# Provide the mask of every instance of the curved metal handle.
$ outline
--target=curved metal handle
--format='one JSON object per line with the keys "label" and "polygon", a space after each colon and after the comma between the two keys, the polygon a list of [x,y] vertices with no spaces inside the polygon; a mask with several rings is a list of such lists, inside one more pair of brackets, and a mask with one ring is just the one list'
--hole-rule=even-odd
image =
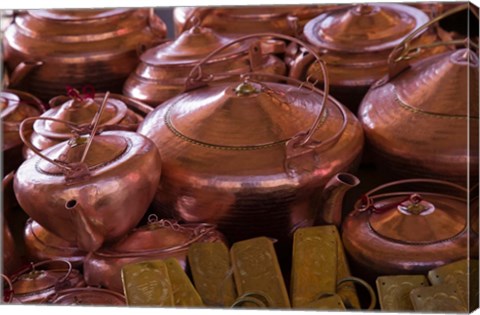
{"label": "curved metal handle", "polygon": [[[440,180],[432,179],[406,179],[392,182],[379,186],[369,191],[362,196],[355,204],[355,210],[353,213],[366,211],[366,210],[370,209],[373,204],[373,200],[376,198],[386,196],[384,195],[371,196],[371,195],[387,188],[404,184],[417,183],[424,183],[442,185],[450,187],[460,191],[466,194],[468,191],[466,188],[457,184]],[[396,195],[405,195],[406,193],[390,193],[389,196]],[[425,194],[423,193],[412,192],[407,194],[411,195],[418,194]]]}
{"label": "curved metal handle", "polygon": [[167,27],[164,21],[158,17],[155,13],[155,8],[150,8],[149,10],[147,19],[148,25],[152,32],[157,36],[161,38],[165,38],[165,35]]}
{"label": "curved metal handle", "polygon": [[53,259],[51,260],[47,260],[36,263],[35,264],[31,263],[30,266],[29,266],[15,274],[12,278],[12,282],[14,282],[22,275],[29,272],[34,271],[37,269],[35,268],[45,265],[57,262],[64,263],[67,265],[67,270],[64,276],[57,280],[57,282],[54,286],[58,287],[67,280],[70,276],[73,270],[73,266],[72,265],[69,261],[61,259]]}
{"label": "curved metal handle", "polygon": [[235,300],[231,306],[231,308],[239,307],[240,306],[244,303],[252,303],[256,306],[261,308],[265,308],[273,306],[273,304],[269,296],[259,291],[250,291],[252,292],[247,292],[240,296]]}
{"label": "curved metal handle", "polygon": [[[9,303],[11,303],[13,299],[14,293],[13,285],[12,282],[9,277],[8,277],[4,274],[0,274],[1,278],[2,277],[9,287],[9,288],[4,296],[4,302]],[[5,289],[4,292],[6,291]]]}
{"label": "curved metal handle", "polygon": [[346,282],[350,282],[357,283],[365,287],[367,290],[370,296],[370,303],[367,309],[369,310],[373,310],[375,308],[377,301],[376,295],[374,289],[365,281],[359,278],[350,276],[342,279],[337,282],[337,288],[342,284]]}
{"label": "curved metal handle", "polygon": [[31,71],[36,68],[44,64],[44,61],[27,60],[23,61],[18,64],[10,75],[9,82],[9,87],[13,87],[18,86]]}
{"label": "curved metal handle", "polygon": [[[408,67],[408,63],[399,63],[402,61],[407,61],[418,55],[421,49],[426,48],[431,48],[439,46],[444,46],[464,44],[466,40],[455,40],[443,42],[437,42],[423,45],[419,45],[411,47],[411,41],[421,33],[433,25],[447,17],[457,13],[469,9],[469,3],[464,5],[461,5],[448,11],[443,13],[432,19],[418,28],[410,34],[400,43],[393,49],[388,58],[389,72],[389,79],[401,72]],[[410,54],[413,50],[414,54]]]}

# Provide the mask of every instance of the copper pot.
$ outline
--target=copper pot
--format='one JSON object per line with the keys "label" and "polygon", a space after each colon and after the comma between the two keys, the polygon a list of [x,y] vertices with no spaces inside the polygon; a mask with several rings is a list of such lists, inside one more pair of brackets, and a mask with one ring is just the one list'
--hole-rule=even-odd
{"label": "copper pot", "polygon": [[74,10],[33,10],[23,11],[16,15],[14,21],[6,30],[4,36],[4,56],[7,67],[12,74],[26,67],[32,71],[25,73],[24,79],[15,86],[39,96],[44,101],[64,92],[66,85],[77,87],[89,84],[94,86],[97,91],[105,91],[120,92],[124,81],[139,62],[137,50],[147,48],[162,42],[166,34],[166,27],[162,20],[154,14],[153,9],[79,9]]}
{"label": "copper pot", "polygon": [[101,306],[99,305],[108,306],[122,306],[126,305],[125,297],[123,295],[113,291],[101,288],[87,287],[83,288],[74,288],[62,290],[49,297],[44,303],[62,305],[67,305],[71,306],[76,305],[90,306],[94,305]]}
{"label": "copper pot", "polygon": [[2,134],[3,168],[4,173],[9,173],[18,167],[23,162],[22,151],[23,143],[21,140],[18,132],[20,123],[27,117],[31,117],[38,116],[44,112],[45,108],[41,102],[41,101],[32,95],[21,91],[4,89],[0,93],[0,101],[2,124]]}
{"label": "copper pot", "polygon": [[[331,94],[355,113],[360,102],[370,86],[388,72],[388,58],[393,49],[416,29],[429,21],[428,15],[419,10],[408,5],[372,3],[344,7],[324,13],[308,22],[305,26],[303,34],[307,41],[312,45],[329,67],[329,78],[331,86]],[[312,64],[313,56],[299,49],[291,64],[290,77],[302,79],[306,77],[322,85],[323,79],[317,65]],[[416,43],[421,44],[431,43],[437,38],[436,34],[426,32],[416,37]],[[431,50],[431,54],[438,50]]]}
{"label": "copper pot", "polygon": [[[38,303],[42,301],[59,290],[68,288],[83,287],[85,283],[81,274],[71,266],[68,262],[59,260],[52,260],[33,264],[18,273],[11,278],[13,289],[13,297],[23,304],[28,303]],[[45,268],[38,269],[41,265]]]}
{"label": "copper pot", "polygon": [[118,292],[123,292],[123,287],[121,277],[121,270],[124,265],[137,262],[156,259],[176,258],[184,269],[186,265],[189,245],[195,242],[209,242],[224,241],[222,236],[215,228],[215,226],[208,224],[179,224],[174,221],[164,220],[155,220],[150,220],[148,225],[135,229],[119,241],[89,254],[86,258],[84,264],[84,273],[86,282],[90,285],[96,286],[100,285]]}
{"label": "copper pot", "polygon": [[[83,96],[73,92],[72,96],[56,96],[49,101],[50,109],[43,113],[41,117],[46,117],[63,120],[76,124],[84,126],[88,129],[94,127],[90,123],[99,109],[102,100],[106,95],[103,93],[98,93],[93,96]],[[128,130],[135,131],[139,124],[143,119],[152,109],[151,107],[131,98],[116,94],[111,93],[105,108],[100,119],[99,128],[114,130]],[[73,135],[69,127],[63,123],[47,120],[37,120],[33,125],[32,133],[30,140],[34,146],[42,150],[70,139]],[[23,156],[27,159],[35,155],[33,151],[28,149],[25,145],[23,152]]]}
{"label": "copper pot", "polygon": [[2,200],[3,204],[2,223],[3,227],[2,234],[3,232],[2,245],[2,265],[3,267],[2,272],[7,276],[11,275],[22,265],[22,260],[19,254],[20,250],[19,245],[21,244],[16,243],[11,231],[9,223],[15,222],[16,216],[13,211],[16,205],[16,202],[13,191],[13,182],[14,174],[13,172],[6,175],[2,180]]}
{"label": "copper pot", "polygon": [[399,70],[396,63],[392,67],[392,75],[385,77],[374,86],[365,97],[359,109],[359,118],[362,123],[370,146],[379,166],[384,167],[397,178],[422,177],[446,180],[466,186],[468,178],[474,182],[478,182],[479,157],[478,152],[478,133],[479,109],[478,88],[479,64],[477,55],[468,49],[461,49],[451,51],[416,62],[412,62],[409,68],[402,67],[402,58],[409,56],[409,49],[400,46],[396,60],[400,60]]}
{"label": "copper pot", "polygon": [[[155,193],[155,187],[160,177],[160,157],[152,141],[137,133],[125,131],[105,131],[96,136],[100,113],[107,103],[108,94],[104,100],[90,136],[83,135],[61,143],[41,152],[27,141],[22,134],[22,139],[37,155],[25,161],[20,167],[15,175],[14,186],[15,194],[20,205],[31,218],[56,235],[70,242],[76,243],[79,249],[87,251],[96,250],[106,241],[121,237],[139,223],[146,211]],[[73,129],[79,126],[69,123]],[[21,125],[29,123],[28,118]]]}
{"label": "copper pot", "polygon": [[[194,26],[189,30],[185,31],[175,40],[150,49],[141,55],[141,62],[135,71],[130,76],[124,85],[124,94],[147,103],[153,106],[157,106],[170,98],[182,93],[185,89],[185,81],[194,66],[212,51],[230,42],[232,38],[220,35],[208,28]],[[232,46],[207,64],[204,68],[211,72],[223,72],[224,76],[216,76],[217,80],[232,80],[232,75],[253,71],[284,75],[286,71],[286,66],[281,60],[271,54],[262,54],[262,46],[256,41],[255,43],[239,43]]]}
{"label": "copper pot", "polygon": [[[379,275],[416,274],[425,274],[430,270],[450,262],[466,258],[468,254],[469,230],[467,222],[467,191],[464,187],[444,181],[425,179],[409,179],[385,184],[375,188],[366,193],[356,202],[354,210],[345,218],[342,227],[342,237],[345,248],[349,255],[353,274],[373,282]],[[325,217],[334,217],[333,213],[341,211],[337,203],[329,203],[330,206],[324,205]],[[341,218],[338,214],[336,218],[326,222],[340,226]],[[478,257],[478,237],[476,241],[477,251],[471,253],[472,257]],[[422,190],[411,189],[423,183]]]}
{"label": "copper pot", "polygon": [[84,259],[87,253],[77,248],[75,242],[69,242],[57,236],[44,228],[35,221],[31,219],[29,219],[26,224],[24,232],[24,240],[28,259],[35,262],[47,260],[65,260],[70,262],[74,268],[78,269],[82,267]]}
{"label": "copper pot", "polygon": [[251,6],[229,7],[178,7],[174,9],[173,14],[175,33],[177,36],[189,28],[195,23],[199,23],[203,26],[208,27],[222,34],[238,35],[238,36],[263,32],[273,32],[288,35],[295,35],[301,32],[304,25],[310,20],[322,12],[323,12],[339,5],[324,5],[300,5],[281,6],[277,5],[273,6]]}
{"label": "copper pot", "polygon": [[19,260],[18,256],[16,252],[15,243],[5,218],[3,220],[3,235],[2,242],[3,240],[2,251],[2,259],[3,257],[2,265],[3,267],[2,272],[7,275],[11,275],[19,266],[18,265]]}
{"label": "copper pot", "polygon": [[[153,204],[162,217],[171,217],[188,222],[204,222],[216,224],[230,242],[257,236],[268,236],[282,240],[298,227],[312,225],[316,210],[317,196],[329,178],[340,170],[355,169],[363,147],[363,134],[357,119],[339,103],[328,95],[328,84],[325,93],[307,83],[289,80],[291,84],[268,83],[255,80],[255,74],[247,74],[243,82],[211,84],[201,87],[202,82],[190,82],[196,88],[169,100],[149,114],[137,131],[153,140],[161,153],[165,167]],[[288,36],[267,34],[267,36],[284,38],[303,44],[298,40]],[[203,64],[199,63],[191,72],[195,74]]]}

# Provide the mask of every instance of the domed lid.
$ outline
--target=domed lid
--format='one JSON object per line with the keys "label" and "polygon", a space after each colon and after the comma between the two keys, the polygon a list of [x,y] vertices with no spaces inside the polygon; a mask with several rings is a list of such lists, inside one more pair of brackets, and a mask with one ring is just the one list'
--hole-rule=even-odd
{"label": "domed lid", "polygon": [[52,304],[67,305],[105,305],[107,306],[124,305],[126,304],[124,296],[116,292],[110,290],[99,288],[88,287],[86,288],[74,288],[63,290],[55,294],[55,296],[48,301]]}
{"label": "domed lid", "polygon": [[[21,274],[13,276],[12,280],[14,295],[30,295],[53,289],[60,286],[63,283],[71,276],[73,271],[70,264],[65,261],[55,261],[46,261],[34,264],[28,269],[22,272]],[[59,262],[63,262],[67,264],[69,268],[67,269],[58,269],[57,264]],[[45,264],[52,264],[51,266],[45,269],[35,269],[38,267]]]}
{"label": "domed lid", "polygon": [[97,252],[98,255],[108,255],[112,254],[121,256],[126,255],[132,255],[147,254],[150,252],[170,252],[185,249],[188,245],[197,240],[204,235],[206,231],[212,230],[215,226],[206,224],[179,224],[174,221],[166,220],[165,219],[157,221],[156,217],[153,219],[149,218],[149,224],[134,230],[109,248],[102,251]]}
{"label": "domed lid", "polygon": [[1,91],[0,94],[0,101],[1,119],[3,120],[5,119],[15,111],[18,109],[19,105],[20,99],[17,95],[3,91]]}
{"label": "domed lid", "polygon": [[29,14],[36,17],[45,19],[61,21],[81,21],[106,18],[124,13],[130,11],[129,9],[49,9],[47,10],[28,10]]}
{"label": "domed lid", "polygon": [[[111,162],[120,158],[129,148],[129,144],[126,138],[119,135],[100,135],[95,135],[84,161],[90,171],[105,166]],[[80,162],[85,151],[90,136],[82,136],[77,138],[73,138],[69,141],[63,142],[47,150],[44,154],[51,159],[60,161],[67,164],[74,164]],[[47,174],[54,175],[59,175],[63,174],[62,169],[56,165],[42,159],[38,164],[38,169]]]}
{"label": "domed lid", "polygon": [[349,53],[371,52],[389,49],[393,48],[418,27],[426,23],[429,19],[427,15],[421,11],[410,6],[395,4],[381,4],[361,4],[327,12],[318,16],[307,23],[304,29],[304,33],[308,41],[319,48]]}
{"label": "domed lid", "polygon": [[[73,99],[64,103],[64,104],[46,111],[42,116],[66,121],[77,124],[88,126],[92,121],[94,117],[99,110],[102,99],[98,98],[92,99],[86,98],[84,99]],[[47,120],[38,120],[33,125],[34,131],[43,136],[58,139],[68,139],[73,136],[70,127],[64,123]],[[104,125],[115,124],[125,118],[128,108],[122,101],[115,99],[109,99],[103,111],[99,122],[100,126]]]}
{"label": "domed lid", "polygon": [[[219,35],[209,28],[194,26],[189,30],[184,32],[175,40],[155,47],[148,50],[141,56],[141,60],[146,63],[153,65],[170,65],[196,63],[214,50],[227,44],[234,39]],[[220,59],[231,58],[235,55],[243,53],[248,50],[248,45],[244,43],[237,43],[229,47],[216,57],[216,60]]]}
{"label": "domed lid", "polygon": [[[468,49],[462,49],[436,56],[423,60],[397,76],[391,82],[395,87],[396,98],[404,105],[420,111],[435,114],[462,117],[479,117],[478,100],[479,89],[478,74],[479,62],[478,57],[474,52]],[[469,109],[469,103],[473,105]]]}
{"label": "domed lid", "polygon": [[240,148],[256,148],[270,146],[274,144],[287,141],[299,133],[307,130],[313,123],[319,113],[321,101],[318,95],[306,89],[296,88],[289,85],[269,83],[262,85],[250,82],[230,83],[214,85],[182,94],[170,106],[165,116],[165,122],[172,132],[192,142],[206,145]]}

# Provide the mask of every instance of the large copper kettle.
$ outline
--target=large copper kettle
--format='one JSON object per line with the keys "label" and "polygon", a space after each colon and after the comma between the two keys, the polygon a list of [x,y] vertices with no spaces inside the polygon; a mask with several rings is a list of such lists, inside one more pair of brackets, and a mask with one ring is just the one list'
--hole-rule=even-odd
{"label": "large copper kettle", "polygon": [[[153,142],[138,133],[125,131],[106,131],[97,135],[98,119],[107,101],[108,95],[106,95],[96,119],[90,136],[81,135],[61,143],[41,152],[27,141],[21,131],[22,140],[38,155],[25,161],[19,168],[15,175],[14,186],[15,194],[20,205],[29,216],[51,232],[70,242],[75,242],[80,249],[87,251],[96,250],[106,241],[121,237],[138,224],[147,210],[155,192],[155,187],[160,177],[160,157]],[[76,124],[68,123],[71,127],[78,128]],[[22,126],[28,123],[28,119],[23,121]]]}
{"label": "large copper kettle", "polygon": [[131,263],[155,259],[176,258],[184,269],[187,263],[187,255],[189,246],[195,242],[211,242],[224,241],[223,235],[217,231],[213,225],[209,224],[178,224],[177,222],[166,220],[157,220],[155,216],[151,216],[148,224],[135,229],[116,243],[106,246],[95,252],[90,253],[86,258],[84,264],[84,273],[87,284],[95,286],[99,285],[118,292],[123,292],[123,288],[121,276],[121,270],[123,266]]}
{"label": "large copper kettle", "polygon": [[[218,34],[209,28],[195,26],[184,32],[175,40],[150,49],[140,56],[141,62],[125,83],[123,94],[147,103],[153,106],[157,106],[166,100],[183,92],[186,80],[191,70],[198,62],[212,51],[230,42],[233,39]],[[216,79],[231,79],[232,74],[254,71],[284,75],[286,71],[286,66],[281,60],[270,54],[263,54],[261,43],[239,43],[232,46],[207,64],[204,68],[211,72],[223,72],[225,76],[217,76]]]}
{"label": "large copper kettle", "polygon": [[121,92],[124,81],[139,62],[138,52],[163,41],[166,34],[166,27],[162,20],[154,14],[153,9],[79,9],[74,10],[34,10],[22,11],[16,15],[14,21],[5,31],[3,43],[4,59],[11,74],[26,68],[30,70],[18,84],[12,87],[28,91],[45,100],[61,94],[67,85],[78,87],[91,84],[100,92],[104,91]]}
{"label": "large copper kettle", "polygon": [[[161,154],[165,167],[154,201],[154,208],[165,217],[171,217],[188,222],[204,222],[216,224],[230,242],[263,235],[281,240],[289,237],[290,232],[298,227],[311,225],[316,211],[316,197],[330,177],[340,171],[355,168],[363,147],[363,134],[357,119],[334,99],[328,96],[328,83],[324,93],[309,84],[283,78],[293,84],[266,83],[255,79],[256,74],[247,74],[244,81],[209,84],[193,78],[206,61],[228,45],[213,52],[192,70],[190,85],[196,88],[169,100],[149,114],[139,127],[138,132],[147,136],[155,142]],[[266,36],[291,40],[303,45],[300,40],[287,36],[267,33]],[[248,35],[239,40],[251,39]]]}
{"label": "large copper kettle", "polygon": [[0,92],[0,105],[2,124],[2,141],[3,163],[3,171],[5,174],[10,172],[17,168],[23,161],[22,152],[23,143],[21,140],[18,132],[20,124],[25,118],[30,117],[38,116],[44,112],[45,108],[41,101],[32,95],[21,91],[5,89]]}
{"label": "large copper kettle", "polygon": [[[358,114],[370,146],[379,166],[387,168],[389,173],[402,178],[421,177],[441,179],[467,186],[467,179],[478,183],[478,169],[479,165],[478,140],[479,105],[478,93],[479,62],[477,54],[469,49],[458,49],[413,62],[408,62],[416,48],[410,46],[410,42],[404,42],[395,49],[391,57],[390,74],[375,84],[362,101]],[[461,40],[452,43],[465,42]]]}
{"label": "large copper kettle", "polygon": [[[420,10],[406,5],[389,3],[385,4],[377,3],[353,5],[329,11],[320,15],[308,22],[305,26],[303,36],[323,58],[329,68],[331,94],[353,111],[357,109],[360,102],[370,86],[388,72],[388,56],[396,46],[418,28],[429,21],[429,17]],[[290,77],[302,79],[306,77],[322,85],[323,78],[317,66],[312,64],[314,57],[299,48],[296,55],[291,63]],[[421,44],[431,43],[437,38],[435,34],[425,32],[417,36],[416,41]]]}
{"label": "large copper kettle", "polygon": [[[40,117],[49,117],[66,121],[83,126],[88,129],[92,128],[91,122],[98,110],[105,95],[104,93],[95,93],[82,95],[74,90],[69,90],[69,96],[60,95],[53,98],[49,101],[50,109],[43,113]],[[108,101],[99,122],[99,127],[111,130],[128,130],[135,131],[142,120],[152,109],[151,107],[138,101],[119,94],[110,93]],[[33,129],[30,140],[32,144],[41,150],[43,150],[57,144],[70,139],[73,135],[71,130],[67,125],[51,120],[37,120],[33,125]],[[29,158],[35,155],[33,151],[29,150],[25,145],[23,152],[24,158]]]}
{"label": "large copper kettle", "polygon": [[[478,257],[478,238],[474,239],[469,230],[467,215],[467,189],[453,183],[429,179],[409,179],[381,185],[367,192],[358,199],[353,209],[341,225],[341,203],[334,189],[329,196],[324,196],[323,213],[324,222],[342,227],[342,235],[343,243],[350,259],[353,274],[373,282],[377,276],[384,275],[411,274],[425,274],[430,270],[450,262],[468,257],[469,241],[474,242],[476,249],[470,253],[472,257]],[[344,174],[334,179],[342,191],[342,185],[351,186],[351,182],[358,181],[353,175]]]}

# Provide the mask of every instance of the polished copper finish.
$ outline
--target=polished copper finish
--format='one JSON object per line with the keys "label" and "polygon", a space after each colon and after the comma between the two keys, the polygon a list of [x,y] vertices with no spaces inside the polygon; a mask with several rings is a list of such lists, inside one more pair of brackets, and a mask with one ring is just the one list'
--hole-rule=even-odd
{"label": "polished copper finish", "polygon": [[253,6],[231,7],[178,7],[174,9],[173,15],[175,31],[177,36],[189,28],[195,23],[199,23],[203,26],[208,27],[222,34],[236,35],[237,36],[262,32],[273,32],[288,35],[296,35],[302,32],[303,27],[308,21],[321,13],[339,5],[327,5],[322,5],[270,6]]}
{"label": "polished copper finish", "polygon": [[[423,274],[436,267],[467,257],[468,237],[466,189],[453,183],[428,179],[411,179],[386,184],[378,187],[366,193],[356,202],[354,210],[344,219],[342,237],[345,248],[349,255],[353,273],[360,277],[368,279],[373,282],[377,276],[386,275],[415,274]],[[423,184],[424,189],[417,191],[411,189],[412,186]],[[332,209],[324,208],[327,213]],[[476,242],[478,256],[478,238]]]}
{"label": "polished copper finish", "polygon": [[[388,56],[399,43],[417,28],[429,21],[428,15],[417,9],[403,4],[392,4],[370,3],[372,4],[351,5],[324,13],[308,22],[304,29],[304,35],[306,39],[318,52],[329,68],[329,78],[333,96],[355,112],[358,105],[370,86],[388,72]],[[312,65],[313,57],[300,49],[291,64],[290,77],[301,78],[309,77],[312,82],[322,83],[324,79],[315,64]],[[432,43],[438,37],[430,32],[425,32],[417,37],[416,42],[421,44]],[[431,49],[430,53],[437,52]]]}
{"label": "polished copper finish", "polygon": [[65,260],[70,262],[74,268],[80,268],[87,253],[77,248],[75,242],[69,242],[57,236],[44,228],[32,219],[29,219],[26,224],[24,232],[24,239],[28,260],[36,262],[46,260]]}
{"label": "polished copper finish", "polygon": [[154,219],[147,225],[135,229],[118,241],[89,254],[84,261],[84,273],[87,284],[95,286],[99,285],[118,292],[123,292],[121,276],[121,270],[124,265],[137,262],[148,260],[172,258],[176,258],[185,269],[189,245],[195,242],[212,242],[223,240],[223,236],[216,230],[214,226],[207,224],[179,224],[175,222],[167,220],[162,220],[158,221]]}
{"label": "polished copper finish", "polygon": [[139,52],[162,42],[166,34],[166,27],[162,20],[155,15],[153,9],[132,9],[32,10],[23,11],[16,15],[14,22],[5,30],[3,44],[5,61],[11,74],[26,68],[23,79],[11,86],[33,93],[45,101],[64,92],[67,85],[79,88],[86,85],[91,85],[99,92],[105,91],[120,92],[124,81],[139,62]]}
{"label": "polished copper finish", "polygon": [[[290,80],[291,85],[256,81],[256,74],[247,74],[245,81],[213,84],[201,87],[204,82],[190,82],[191,86],[197,88],[169,100],[149,114],[139,127],[138,132],[147,136],[155,142],[162,156],[164,171],[154,202],[154,208],[165,217],[172,217],[190,222],[206,222],[216,224],[230,242],[261,235],[282,239],[289,238],[290,232],[300,226],[312,225],[316,212],[319,192],[330,178],[339,171],[355,168],[363,146],[363,134],[355,117],[336,101],[309,84]],[[192,73],[196,73],[203,64],[199,63]],[[215,52],[202,61],[207,61]]]}
{"label": "polished copper finish", "polygon": [[393,76],[383,78],[367,94],[361,104],[358,115],[373,153],[373,157],[379,166],[384,167],[391,174],[399,178],[419,177],[440,179],[458,183],[459,185],[466,186],[468,177],[474,183],[478,181],[479,156],[477,146],[469,146],[479,141],[477,132],[468,132],[472,130],[479,130],[478,87],[479,64],[477,55],[468,49],[459,49],[428,58],[411,64],[410,68]]}
{"label": "polished copper finish", "polygon": [[[152,111],[151,107],[138,101],[122,95],[111,93],[108,101],[99,122],[99,128],[114,130],[128,130],[135,131],[139,124],[148,113]],[[50,109],[43,113],[41,117],[46,117],[58,119],[85,126],[93,127],[90,123],[99,109],[101,103],[106,94],[98,92],[93,98],[79,95],[75,95],[71,97],[65,96],[56,96],[49,101]],[[34,146],[42,150],[46,149],[57,144],[70,139],[73,135],[72,130],[65,124],[49,120],[37,120],[33,125],[32,132],[30,140]],[[35,155],[33,151],[28,149],[28,147],[24,147],[23,156],[27,159]]]}
{"label": "polished copper finish", "polygon": [[[212,51],[230,42],[232,38],[223,36],[208,28],[195,26],[184,32],[175,40],[150,49],[141,55],[141,62],[125,83],[123,93],[126,95],[144,102],[156,107],[168,99],[184,92],[185,88],[185,82],[194,66]],[[281,60],[272,55],[262,53],[262,46],[255,41],[254,43],[239,43],[232,46],[207,64],[203,69],[209,73],[224,73],[224,76],[217,76],[216,80],[233,80],[232,75],[253,71],[282,75],[286,74],[286,66]]]}
{"label": "polished copper finish", "polygon": [[2,141],[3,163],[3,172],[8,173],[17,168],[23,162],[22,151],[23,143],[18,132],[20,124],[25,118],[38,116],[44,112],[45,108],[39,99],[28,93],[20,91],[4,89],[0,93],[0,105],[2,124]]}
{"label": "polished copper finish", "polygon": [[15,218],[13,210],[16,210],[16,202],[13,191],[13,182],[14,174],[13,172],[6,175],[2,180],[2,200],[3,206],[2,221],[1,223],[3,227],[2,230],[2,273],[9,277],[11,275],[18,270],[22,263],[22,261],[18,251],[18,243],[16,243],[11,231],[9,223],[8,224],[10,218],[14,219]]}
{"label": "polished copper finish", "polygon": [[[84,287],[85,285],[82,275],[67,262],[59,260],[51,260],[31,265],[23,270],[12,276],[11,281],[12,281],[14,296],[20,303],[37,303],[41,302],[59,290],[69,288]],[[38,269],[42,266],[44,268]]]}
{"label": "polished copper finish", "polygon": [[122,306],[126,305],[125,297],[117,292],[102,288],[88,287],[76,288],[65,289],[55,293],[43,302],[49,304],[64,305],[75,306],[73,305],[94,306]]}
{"label": "polished copper finish", "polygon": [[[99,121],[108,99],[106,95],[94,123],[90,136],[78,136],[41,152],[27,141],[21,130],[22,139],[37,155],[25,161],[20,167],[15,175],[14,186],[15,194],[20,205],[30,217],[51,232],[69,242],[75,243],[78,248],[87,251],[97,250],[105,241],[118,239],[138,224],[147,210],[155,192],[155,185],[159,181],[161,169],[160,156],[152,141],[137,133],[126,131],[106,131],[96,135]],[[67,123],[73,128],[78,130],[79,125]],[[29,123],[26,119],[21,126]],[[34,118],[47,120],[52,118]]]}
{"label": "polished copper finish", "polygon": [[3,220],[2,254],[2,272],[7,275],[11,275],[18,267],[18,263],[19,259],[17,254],[14,240],[7,223],[4,217]]}

